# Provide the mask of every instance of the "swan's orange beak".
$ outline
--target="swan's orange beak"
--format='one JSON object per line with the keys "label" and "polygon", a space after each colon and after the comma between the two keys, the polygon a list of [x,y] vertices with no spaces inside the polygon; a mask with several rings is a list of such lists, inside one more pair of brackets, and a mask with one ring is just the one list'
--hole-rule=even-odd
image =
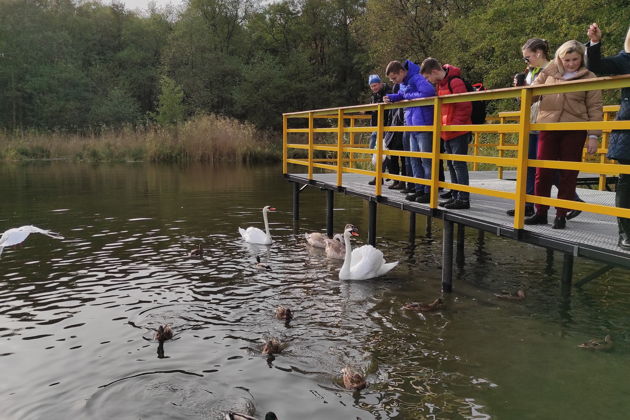
{"label": "swan's orange beak", "polygon": [[351,231],[351,235],[354,236],[360,236],[358,232],[356,231]]}
{"label": "swan's orange beak", "polygon": [[276,211],[276,208],[271,207],[270,206],[269,211]]}

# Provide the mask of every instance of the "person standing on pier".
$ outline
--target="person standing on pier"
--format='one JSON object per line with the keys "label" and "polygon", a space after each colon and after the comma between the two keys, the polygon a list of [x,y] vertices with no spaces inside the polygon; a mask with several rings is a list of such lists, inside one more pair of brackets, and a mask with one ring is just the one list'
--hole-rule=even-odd
{"label": "person standing on pier", "polygon": [[[404,64],[397,61],[391,61],[386,68],[386,74],[392,83],[400,84],[399,93],[386,95],[384,99],[385,103],[409,100],[435,96],[435,89],[419,72],[419,66],[407,59]],[[406,107],[404,112],[405,126],[429,126],[433,124],[433,106]],[[410,151],[430,153],[432,149],[432,132],[410,132]],[[420,178],[429,179],[431,174],[431,158],[411,158],[411,167],[414,178]],[[416,192],[406,196],[406,200],[422,203],[429,203],[430,187],[422,184],[416,184]]]}
{"label": "person standing on pier", "polygon": [[[421,72],[427,80],[437,86],[438,96],[461,93],[466,93],[468,90],[462,78],[460,68],[447,64],[443,66],[434,58],[426,58],[421,65]],[[462,102],[460,103],[446,104],[442,105],[442,125],[454,125],[471,124],[472,102]],[[468,145],[472,138],[470,132],[461,132],[443,131],[440,136],[444,142],[446,153],[468,155]],[[463,185],[469,185],[468,163],[463,161],[454,161],[448,160],[448,166],[452,183]],[[449,200],[441,202],[440,205],[448,209],[470,209],[469,193],[465,191],[451,190],[452,194]]]}
{"label": "person standing on pier", "polygon": [[[595,73],[605,75],[623,75],[630,74],[630,27],[626,35],[624,49],[616,56],[601,58],[601,45],[602,33],[597,24],[593,23],[586,32],[590,40],[587,44],[588,68]],[[607,158],[615,160],[624,165],[630,165],[630,130],[612,130],[610,137]],[[630,174],[620,174],[616,188],[615,202],[616,206],[622,208],[630,208]],[[618,244],[622,249],[630,251],[630,218],[618,218],[619,238]],[[620,108],[615,120],[630,120],[630,87],[622,88],[622,95]]]}
{"label": "person standing on pier", "polygon": [[[602,94],[600,90],[564,93],[543,95],[541,98],[536,123],[544,123],[594,121],[602,121],[603,112],[602,105]],[[537,160],[554,160],[580,162],[582,158],[582,151],[588,134],[587,152],[592,155],[597,149],[600,130],[573,130],[569,131],[539,131]],[[574,40],[566,42],[558,48],[554,59],[540,74],[531,85],[558,85],[569,81],[582,80],[597,77],[585,67],[585,46]],[[557,170],[559,174],[558,199],[574,200],[578,173],[574,170]],[[550,197],[555,169],[536,168],[535,191],[536,196]],[[526,225],[548,224],[547,215],[549,206],[537,204],[535,214],[524,221]],[[564,229],[566,225],[567,208],[557,207],[553,229]]]}
{"label": "person standing on pier", "polygon": [[[371,104],[381,103],[386,94],[393,92],[387,84],[382,82],[381,78],[377,74],[373,74],[368,77],[368,83],[372,92],[371,99]],[[377,131],[371,133],[369,145],[369,149],[376,149]],[[378,124],[378,111],[371,111],[371,126],[375,128]],[[376,180],[375,178],[368,182],[369,185],[375,185]],[[386,122],[388,119],[388,111],[386,111],[385,120]]]}

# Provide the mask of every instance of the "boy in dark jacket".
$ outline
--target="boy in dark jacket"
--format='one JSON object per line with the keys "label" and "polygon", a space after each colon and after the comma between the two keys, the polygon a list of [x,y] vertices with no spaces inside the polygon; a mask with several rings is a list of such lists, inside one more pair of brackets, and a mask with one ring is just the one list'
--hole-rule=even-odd
{"label": "boy in dark jacket", "polygon": [[[369,86],[372,92],[371,99],[371,104],[382,103],[385,95],[392,92],[391,87],[381,81],[381,77],[376,74],[369,75],[368,82]],[[375,128],[378,124],[378,111],[371,111],[371,126]],[[376,146],[377,131],[371,133],[369,148],[373,150]],[[372,179],[368,184],[375,185],[376,180]],[[386,111],[384,120],[387,121],[389,111]]]}
{"label": "boy in dark jacket", "polygon": [[[447,64],[443,66],[434,58],[426,58],[421,65],[421,73],[427,80],[437,86],[438,96],[468,92],[462,77],[459,68]],[[460,103],[444,104],[442,108],[442,125],[456,125],[471,124],[472,102],[462,102]],[[471,139],[471,132],[462,132],[442,131],[441,136],[447,153],[468,155],[468,145]],[[452,183],[463,185],[469,185],[469,179],[467,163],[463,161],[449,161],[448,165]],[[469,192],[452,190],[452,198],[439,204],[448,209],[470,209]]]}
{"label": "boy in dark jacket", "polygon": [[[420,74],[418,65],[406,59],[404,65],[398,61],[391,61],[386,68],[386,74],[390,79],[392,83],[401,84],[398,93],[386,95],[384,102],[394,102],[435,96],[435,88]],[[404,112],[405,126],[433,125],[433,106],[406,107]],[[416,152],[432,152],[432,132],[410,132],[410,150]],[[431,158],[411,158],[411,169],[414,177],[419,178],[429,179],[431,174]],[[416,184],[416,192],[406,196],[407,200],[422,203],[429,203],[430,187],[425,185]]]}

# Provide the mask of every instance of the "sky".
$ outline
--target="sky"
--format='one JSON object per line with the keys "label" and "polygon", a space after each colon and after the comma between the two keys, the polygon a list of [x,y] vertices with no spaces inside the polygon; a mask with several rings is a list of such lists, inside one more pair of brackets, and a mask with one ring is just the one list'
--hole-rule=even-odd
{"label": "sky", "polygon": [[[185,0],[117,0],[124,4],[126,9],[134,10],[139,9],[143,11],[147,9],[148,5],[152,2],[156,4],[158,7],[162,7],[166,5],[171,4],[176,6],[180,6]],[[111,3],[111,1],[106,1],[105,3]]]}

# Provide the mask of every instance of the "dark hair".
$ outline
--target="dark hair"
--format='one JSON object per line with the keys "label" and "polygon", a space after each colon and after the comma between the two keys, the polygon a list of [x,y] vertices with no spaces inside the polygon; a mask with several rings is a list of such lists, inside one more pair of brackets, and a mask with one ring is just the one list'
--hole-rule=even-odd
{"label": "dark hair", "polygon": [[516,82],[515,85],[516,87],[525,86],[526,84],[526,79],[527,73],[525,72],[521,72],[514,75],[514,78]]}
{"label": "dark hair", "polygon": [[398,73],[405,68],[403,66],[399,61],[391,61],[387,66],[385,72],[385,73],[388,77],[390,73]]}
{"label": "dark hair", "polygon": [[538,38],[531,38],[533,39],[528,39],[522,47],[522,50],[528,49],[532,51],[542,51],[546,60],[549,60],[549,44],[547,40]]}
{"label": "dark hair", "polygon": [[436,59],[431,57],[427,57],[422,63],[420,69],[420,73],[424,75],[430,73],[434,70],[442,70],[442,66],[440,62]]}

